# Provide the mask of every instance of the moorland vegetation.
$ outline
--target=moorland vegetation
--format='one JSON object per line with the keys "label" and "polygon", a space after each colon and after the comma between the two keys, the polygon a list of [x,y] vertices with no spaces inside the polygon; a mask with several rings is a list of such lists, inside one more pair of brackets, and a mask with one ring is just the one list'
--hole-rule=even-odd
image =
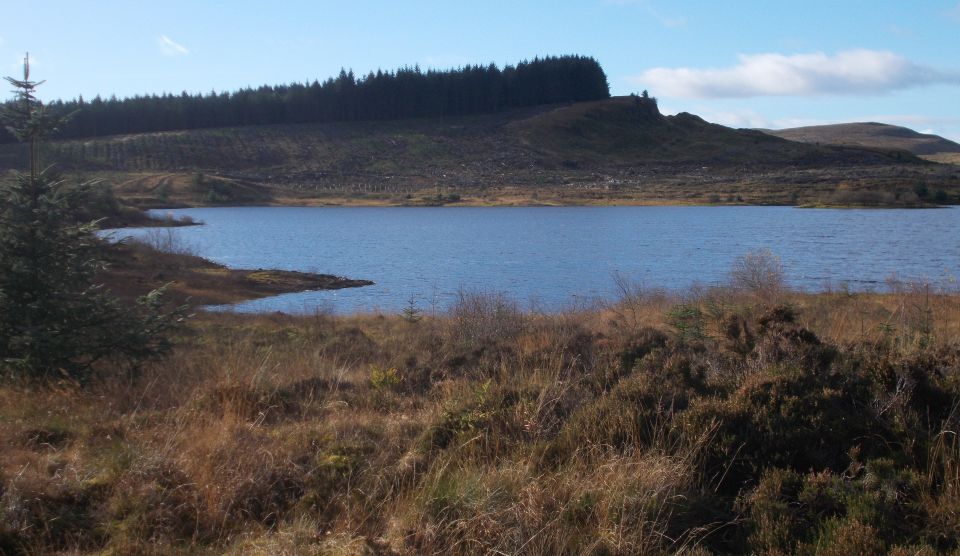
{"label": "moorland vegetation", "polygon": [[925,286],[893,284],[887,293],[796,294],[784,288],[766,254],[745,257],[728,286],[671,294],[625,286],[620,301],[607,307],[550,314],[525,312],[506,296],[464,292],[447,312],[414,307],[400,315],[311,316],[201,314],[180,334],[168,359],[144,364],[135,376],[102,365],[97,379],[83,386],[60,380],[40,388],[13,383],[0,386],[0,513],[0,550],[12,554],[42,552],[301,554],[664,553],[938,554],[957,551],[960,527],[960,297]]}

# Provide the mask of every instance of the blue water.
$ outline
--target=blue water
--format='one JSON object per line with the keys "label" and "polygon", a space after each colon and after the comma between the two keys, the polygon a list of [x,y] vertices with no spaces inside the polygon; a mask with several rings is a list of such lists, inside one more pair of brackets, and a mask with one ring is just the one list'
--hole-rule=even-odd
{"label": "blue water", "polygon": [[[329,208],[244,207],[165,210],[158,214],[188,215],[206,225],[173,229],[181,242],[192,247],[199,255],[235,268],[274,268],[318,272],[372,280],[377,285],[362,288],[283,295],[235,305],[237,311],[311,312],[321,307],[338,311],[400,311],[412,297],[420,309],[445,308],[461,289],[504,292],[527,307],[551,310],[616,298],[615,275],[648,288],[684,289],[694,284],[709,285],[725,281],[734,258],[765,247],[781,258],[790,285],[811,291],[845,284],[854,289],[882,289],[892,275],[905,280],[923,279],[945,284],[960,274],[960,209],[918,210],[823,210],[782,207],[565,207],[481,208]],[[151,233],[147,228],[116,233],[135,236]]]}

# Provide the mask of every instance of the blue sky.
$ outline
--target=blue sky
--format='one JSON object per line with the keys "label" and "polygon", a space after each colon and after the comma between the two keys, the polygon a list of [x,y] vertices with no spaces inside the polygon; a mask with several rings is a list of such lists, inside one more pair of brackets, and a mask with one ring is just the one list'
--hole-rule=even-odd
{"label": "blue sky", "polygon": [[46,99],[189,91],[232,90],[243,86],[323,79],[346,67],[359,73],[408,65],[444,68],[470,63],[513,63],[536,55],[574,53],[595,56],[607,71],[613,95],[646,89],[659,98],[663,112],[690,111],[712,121],[738,127],[786,127],[843,121],[883,121],[960,139],[960,0],[704,1],[627,0],[527,1],[289,1],[48,1],[6,2],[0,23],[0,67],[6,75],[16,75],[25,50],[31,53],[35,77],[48,80],[41,93]]}

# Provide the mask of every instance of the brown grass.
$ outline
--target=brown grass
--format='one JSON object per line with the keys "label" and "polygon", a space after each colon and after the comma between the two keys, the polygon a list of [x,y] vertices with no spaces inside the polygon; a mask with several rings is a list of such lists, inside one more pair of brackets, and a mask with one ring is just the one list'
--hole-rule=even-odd
{"label": "brown grass", "polygon": [[932,155],[926,155],[921,158],[940,163],[945,164],[952,164],[956,165],[960,164],[960,153],[939,153]]}
{"label": "brown grass", "polygon": [[125,241],[104,246],[104,257],[108,264],[106,271],[102,272],[100,278],[111,291],[124,298],[132,298],[146,294],[152,290],[166,286],[166,298],[172,303],[199,306],[231,303],[291,292],[359,287],[373,283],[369,281],[345,278],[331,275],[279,270],[261,270],[231,269],[194,255],[192,246],[181,241],[175,231],[165,228],[152,233],[140,241]]}
{"label": "brown grass", "polygon": [[[623,300],[607,309],[551,315],[521,313],[505,298],[467,293],[449,314],[411,322],[399,316],[199,315],[168,360],[145,366],[137,377],[113,375],[108,368],[92,386],[0,387],[0,552],[308,554],[478,554],[803,552],[846,553],[855,546],[914,553],[956,550],[960,541],[960,454],[956,435],[960,400],[960,297],[915,284],[883,294],[830,293],[803,296],[764,283],[755,289],[712,289],[675,296],[622,285]],[[684,328],[698,311],[703,325]]]}

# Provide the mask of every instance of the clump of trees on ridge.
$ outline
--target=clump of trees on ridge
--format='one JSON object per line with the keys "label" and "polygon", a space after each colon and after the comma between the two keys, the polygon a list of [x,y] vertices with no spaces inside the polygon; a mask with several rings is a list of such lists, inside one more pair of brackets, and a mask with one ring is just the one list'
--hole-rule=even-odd
{"label": "clump of trees on ridge", "polygon": [[[250,125],[364,121],[427,117],[457,116],[497,112],[505,109],[546,104],[595,100],[609,98],[609,87],[605,73],[597,61],[590,57],[568,55],[539,58],[500,68],[494,64],[478,65],[443,71],[406,67],[390,72],[379,71],[358,77],[352,71],[342,70],[337,77],[318,82],[248,88],[229,93],[149,95],[123,99],[113,97],[51,102],[50,108],[60,113],[76,112],[75,116],[60,129],[59,138],[75,138],[162,131]],[[12,142],[15,138],[0,131],[0,142]]]}

